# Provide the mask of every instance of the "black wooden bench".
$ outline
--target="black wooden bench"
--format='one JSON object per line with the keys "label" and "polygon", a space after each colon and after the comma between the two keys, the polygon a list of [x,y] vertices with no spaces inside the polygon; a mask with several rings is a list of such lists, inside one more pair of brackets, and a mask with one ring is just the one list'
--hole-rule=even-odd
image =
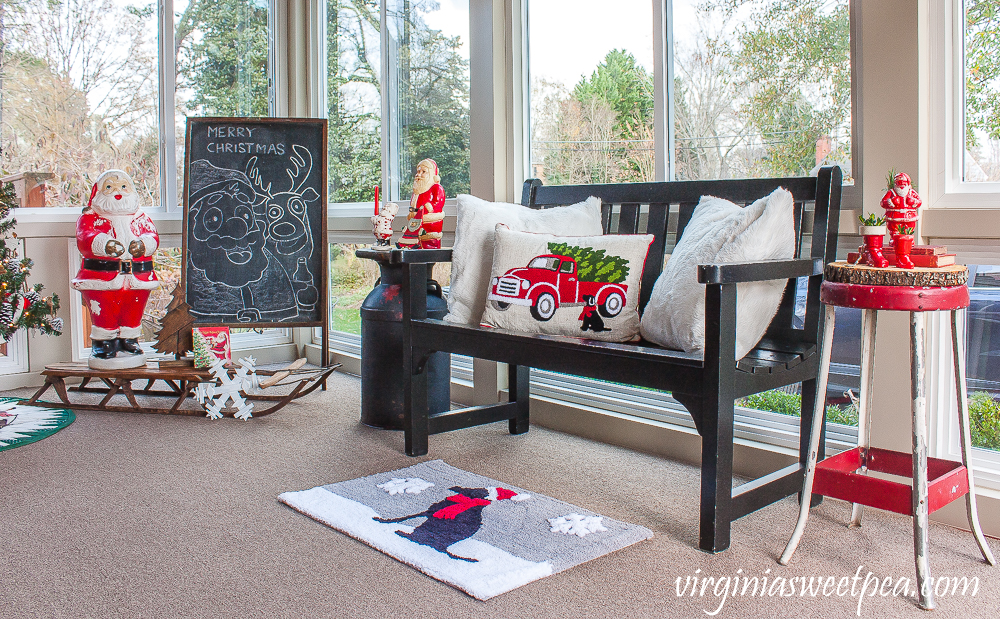
{"label": "black wooden bench", "polygon": [[[648,343],[613,343],[451,324],[425,317],[428,264],[452,260],[450,250],[395,251],[392,259],[403,264],[404,371],[412,378],[404,389],[406,454],[414,456],[427,454],[429,435],[508,419],[510,434],[526,433],[529,426],[529,367],[668,391],[691,413],[702,440],[700,548],[714,553],[729,548],[731,521],[800,491],[809,437],[819,364],[818,350],[823,324],[819,294],[824,264],[835,259],[842,179],[840,167],[825,167],[815,177],[562,186],[547,187],[537,180],[526,181],[522,201],[527,208],[546,208],[575,203],[592,195],[602,198],[604,230],[610,233],[646,233],[654,235],[641,279],[640,312],[645,307],[669,249],[677,242],[702,195],[713,195],[746,205],[782,185],[794,195],[797,242],[794,260],[755,263],[700,265],[697,279],[706,285],[705,329],[706,341],[704,355],[669,350]],[[734,400],[748,395],[801,382],[800,462],[733,489]],[[509,401],[428,415],[425,361],[434,350],[508,363]],[[741,360],[735,361],[736,283],[788,278],[781,306],[759,345]],[[804,319],[795,316],[796,280],[808,276]]]}

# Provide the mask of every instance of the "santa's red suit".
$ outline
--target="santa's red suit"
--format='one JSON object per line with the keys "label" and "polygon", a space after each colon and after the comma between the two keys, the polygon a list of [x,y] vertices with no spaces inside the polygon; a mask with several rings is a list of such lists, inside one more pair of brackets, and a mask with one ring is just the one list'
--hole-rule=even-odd
{"label": "santa's red suit", "polygon": [[138,207],[138,197],[126,173],[111,169],[100,176],[94,186],[88,208],[78,220],[77,245],[83,257],[80,268],[71,285],[81,292],[92,319],[91,339],[97,341],[138,338],[141,332],[141,318],[151,290],[159,286],[151,258],[158,246],[159,239],[152,221]]}
{"label": "santa's red suit", "polygon": [[399,247],[406,249],[420,248],[425,249],[439,249],[441,244],[444,216],[445,191],[439,183],[440,179],[436,162],[430,159],[425,159],[418,164],[418,175],[415,179],[415,184],[419,183],[421,173],[433,179],[433,183],[426,191],[412,196],[407,223],[407,227],[398,243]]}
{"label": "santa's red suit", "polygon": [[899,173],[894,178],[894,185],[886,191],[879,205],[886,210],[886,222],[889,233],[894,238],[899,235],[899,227],[914,228],[918,217],[917,209],[922,205],[922,200],[912,186],[909,177],[904,173]]}

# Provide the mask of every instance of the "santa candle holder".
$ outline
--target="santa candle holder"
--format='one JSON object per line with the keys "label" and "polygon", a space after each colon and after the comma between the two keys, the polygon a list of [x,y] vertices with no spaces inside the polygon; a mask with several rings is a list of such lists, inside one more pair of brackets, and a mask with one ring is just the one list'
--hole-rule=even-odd
{"label": "santa candle holder", "polygon": [[373,249],[385,251],[392,249],[391,240],[393,233],[392,227],[395,215],[398,211],[398,205],[392,202],[388,202],[380,207],[379,200],[379,187],[375,187],[375,212],[371,219],[373,226],[373,234],[376,240]]}

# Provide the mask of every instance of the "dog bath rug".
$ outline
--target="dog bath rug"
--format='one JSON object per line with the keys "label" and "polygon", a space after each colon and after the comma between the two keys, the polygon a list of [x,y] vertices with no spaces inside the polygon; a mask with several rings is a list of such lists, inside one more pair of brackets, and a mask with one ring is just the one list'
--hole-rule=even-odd
{"label": "dog bath rug", "polygon": [[75,419],[75,415],[71,410],[46,408],[22,404],[20,399],[8,398],[0,398],[0,451],[10,449],[40,440],[55,433],[72,423]]}
{"label": "dog bath rug", "polygon": [[614,520],[557,500],[452,467],[439,459],[398,470],[300,491],[281,493],[278,500],[310,517],[343,532],[483,601],[525,584],[652,537],[650,529]]}

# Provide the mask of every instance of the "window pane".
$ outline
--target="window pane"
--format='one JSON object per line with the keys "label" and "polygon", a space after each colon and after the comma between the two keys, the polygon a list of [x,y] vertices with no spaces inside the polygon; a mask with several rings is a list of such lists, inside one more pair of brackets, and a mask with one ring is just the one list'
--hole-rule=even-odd
{"label": "window pane", "polygon": [[3,175],[31,171],[51,174],[43,189],[46,206],[86,205],[93,179],[104,169],[119,168],[130,173],[145,205],[159,205],[158,171],[157,58],[157,17],[155,4],[133,6],[124,0],[93,0],[85,2],[48,2],[44,0],[29,0],[3,3],[1,30],[5,46],[0,58],[2,121],[0,125],[1,167]]}
{"label": "window pane", "polygon": [[[374,287],[379,277],[378,264],[372,260],[358,258],[355,254],[356,249],[368,247],[362,244],[338,244],[330,244],[330,330],[359,335],[361,334],[360,308],[365,298]],[[447,287],[450,283],[451,263],[438,263],[433,266],[432,277],[443,287]]]}
{"label": "window pane", "polygon": [[437,161],[442,185],[449,197],[468,192],[470,185],[469,149],[470,139],[469,95],[469,0],[385,0],[387,4],[389,47],[395,67],[388,84],[390,102],[397,121],[389,128],[391,157],[389,199],[408,198],[416,164],[426,157]]}
{"label": "window pane", "polygon": [[970,306],[966,313],[966,350],[967,368],[966,385],[968,393],[973,446],[993,450],[1000,450],[1000,267],[969,265],[970,275]]}
{"label": "window pane", "polygon": [[966,124],[964,168],[964,180],[968,182],[1000,182],[1000,13],[997,9],[996,0],[967,0],[964,4],[965,14],[965,120]]}
{"label": "window pane", "polygon": [[691,179],[806,175],[823,165],[838,164],[844,169],[846,182],[851,178],[851,101],[850,26],[847,0],[805,0],[797,3],[780,0],[705,0],[674,0],[673,5],[674,27],[674,91],[676,179]]}
{"label": "window pane", "polygon": [[268,0],[227,0],[216,2],[203,2],[192,0],[174,0],[175,28],[177,170],[178,196],[182,196],[186,116],[268,116]]}
{"label": "window pane", "polygon": [[361,331],[360,314],[360,307],[368,293],[372,290],[379,275],[378,264],[372,260],[355,257],[355,251],[365,245],[353,244],[330,244],[330,289],[331,299],[330,330],[360,335]]}
{"label": "window pane", "polygon": [[379,5],[373,2],[362,3],[343,0],[327,0],[328,106],[329,132],[329,198],[331,202],[366,202],[373,199],[373,187],[381,185],[381,99],[380,88]]}
{"label": "window pane", "polygon": [[531,137],[531,176],[550,184],[598,183],[654,180],[652,3],[648,0],[621,0],[611,3],[600,0],[533,0],[528,4]]}

